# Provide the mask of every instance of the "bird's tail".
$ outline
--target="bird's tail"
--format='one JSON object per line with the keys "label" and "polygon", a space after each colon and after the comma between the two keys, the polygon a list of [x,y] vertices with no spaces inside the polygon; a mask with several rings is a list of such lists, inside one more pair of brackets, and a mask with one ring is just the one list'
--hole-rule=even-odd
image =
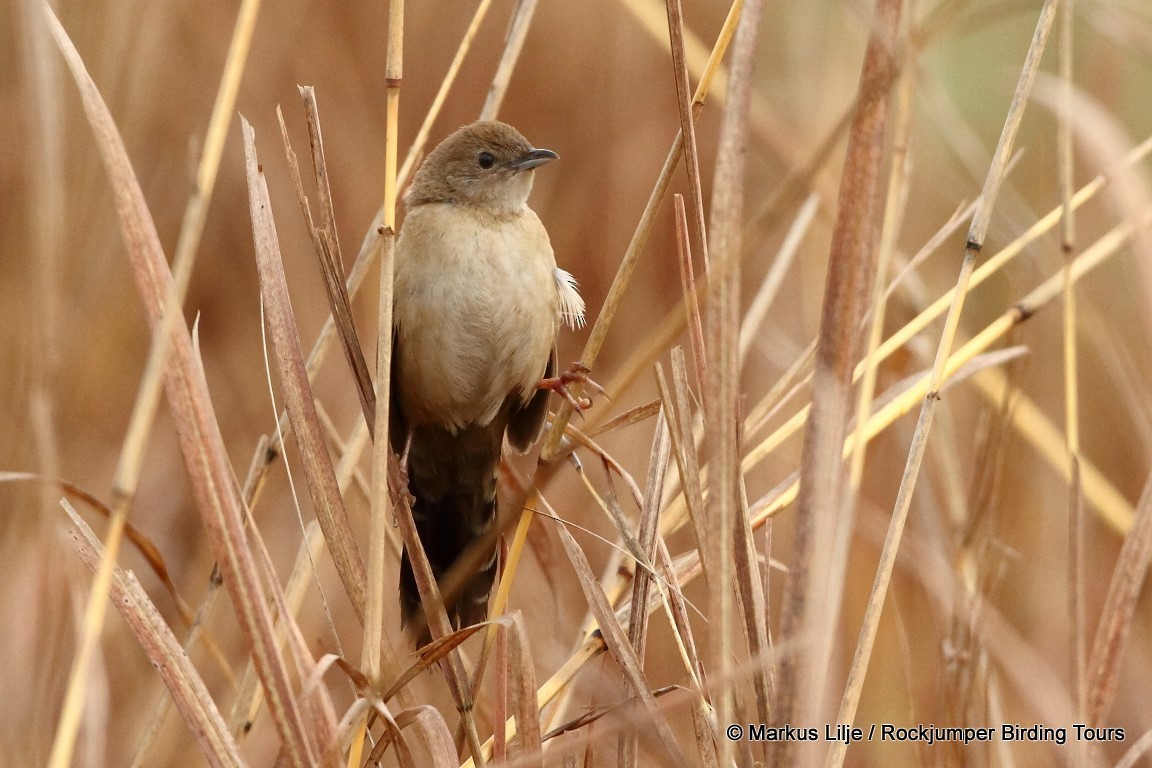
{"label": "bird's tail", "polygon": [[[454,434],[435,428],[418,428],[413,435],[408,457],[409,490],[414,498],[412,510],[416,528],[442,593],[447,586],[442,580],[462,554],[484,540],[494,524],[497,511],[495,475],[500,456],[503,426],[494,424],[486,427],[468,427]],[[477,570],[467,576],[454,595],[444,595],[448,617],[455,628],[470,625],[486,619],[488,598],[496,570],[496,542],[493,537],[479,554]],[[400,593],[404,624],[423,614],[408,551],[404,551],[401,564]]]}

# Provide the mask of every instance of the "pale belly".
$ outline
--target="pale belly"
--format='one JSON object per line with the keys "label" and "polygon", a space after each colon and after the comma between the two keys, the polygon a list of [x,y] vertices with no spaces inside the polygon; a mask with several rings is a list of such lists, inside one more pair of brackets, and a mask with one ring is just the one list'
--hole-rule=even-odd
{"label": "pale belly", "polygon": [[558,300],[553,274],[555,263],[547,237],[535,215],[509,222],[481,222],[472,217],[443,210],[420,210],[409,215],[398,249],[395,282],[394,322],[398,329],[399,387],[401,403],[410,424],[435,424],[456,430],[467,424],[487,424],[493,419],[508,395],[515,392],[527,401],[545,370],[558,328]]}

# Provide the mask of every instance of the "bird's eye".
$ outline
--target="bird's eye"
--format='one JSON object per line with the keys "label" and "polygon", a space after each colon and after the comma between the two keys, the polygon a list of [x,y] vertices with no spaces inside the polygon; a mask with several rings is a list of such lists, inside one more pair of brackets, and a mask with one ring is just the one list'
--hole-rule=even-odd
{"label": "bird's eye", "polygon": [[491,153],[484,151],[477,156],[477,161],[480,167],[484,169],[489,169],[493,167],[495,163],[495,158]]}

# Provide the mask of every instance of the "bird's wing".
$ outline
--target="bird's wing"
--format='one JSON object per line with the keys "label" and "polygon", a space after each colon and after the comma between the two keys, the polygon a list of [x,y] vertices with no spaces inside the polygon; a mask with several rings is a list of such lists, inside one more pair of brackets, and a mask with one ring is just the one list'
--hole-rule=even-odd
{"label": "bird's wing", "polygon": [[399,344],[399,334],[394,327],[392,339],[392,350],[390,384],[389,438],[392,450],[399,455],[403,453],[408,436],[409,428],[401,406],[399,391],[401,378]]}
{"label": "bird's wing", "polygon": [[[528,450],[536,440],[540,432],[547,413],[549,389],[538,389],[527,403],[519,401],[519,392],[509,395],[510,400],[514,398],[510,411],[507,433],[510,444],[519,451],[523,452]],[[556,351],[554,347],[549,357],[544,377],[552,377],[556,375]]]}

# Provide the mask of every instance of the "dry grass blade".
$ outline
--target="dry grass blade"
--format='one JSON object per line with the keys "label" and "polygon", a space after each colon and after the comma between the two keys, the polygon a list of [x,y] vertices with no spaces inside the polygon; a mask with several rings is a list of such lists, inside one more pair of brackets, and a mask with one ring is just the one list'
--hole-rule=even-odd
{"label": "dry grass blade", "polygon": [[[690,407],[686,396],[687,378],[682,347],[672,349],[673,376],[675,381],[675,394],[670,390],[661,366],[656,367],[657,382],[665,410],[671,417],[668,423],[671,448],[675,455],[682,485],[687,491],[688,505],[697,544],[696,552],[699,558],[702,535],[700,528],[704,521],[703,502],[700,486],[700,470],[691,433]],[[678,644],[689,674],[699,695],[697,706],[693,707],[693,722],[703,764],[716,765],[716,734],[712,723],[703,663],[699,657],[685,608],[680,583],[664,546],[659,549],[661,570],[670,587],[669,601]]]}
{"label": "dry grass blade", "polygon": [[1090,727],[1101,724],[1108,712],[1118,683],[1124,647],[1131,632],[1138,599],[1152,560],[1152,478],[1150,476],[1137,506],[1134,523],[1126,538],[1115,566],[1093,645],[1087,670],[1086,707],[1085,714]]}
{"label": "dry grass blade", "polygon": [[266,187],[256,156],[254,131],[245,119],[243,126],[254,242],[264,311],[294,437],[301,456],[309,492],[336,568],[351,603],[360,621],[364,622],[366,571],[343,504],[331,458],[327,450],[299,344],[299,335],[290,301]]}
{"label": "dry grass blade", "polygon": [[[81,641],[74,657],[48,763],[51,768],[62,768],[70,764],[83,713],[83,700],[107,613],[107,597],[138,478],[147,426],[145,418],[136,417],[122,448],[114,489],[115,497],[110,515],[107,539],[85,608]],[[114,125],[101,96],[69,38],[46,2],[43,8],[49,30],[64,57],[81,92],[83,103],[113,185],[123,236],[130,251],[135,254],[149,247],[160,248],[151,218]],[[179,313],[173,310],[163,313],[156,336],[167,337]],[[167,343],[155,339],[153,356],[159,361]],[[135,410],[142,415],[149,413],[148,402],[138,399]]]}
{"label": "dry grass blade", "polygon": [[332,317],[357,388],[365,418],[370,430],[375,427],[375,400],[372,382],[353,321],[349,294],[346,286],[339,243],[334,221],[327,168],[314,90],[310,87],[300,87],[301,96],[304,103],[317,190],[321,209],[322,225],[316,226],[302,182],[297,157],[291,146],[282,112],[277,108],[277,116],[291,175],[305,224],[310,234],[323,277]]}
{"label": "dry grass blade", "polygon": [[[216,705],[199,675],[176,638],[133,574],[125,572],[117,567],[114,571],[109,594],[161,678],[209,764],[220,767],[245,765]],[[65,501],[64,506],[74,526],[68,533],[70,543],[84,562],[95,572],[103,559],[102,547],[92,532],[72,507]]]}
{"label": "dry grass blade", "polygon": [[[186,296],[217,176],[228,129],[246,62],[260,5],[260,0],[244,0],[239,11],[198,167],[195,185],[187,203],[172,265],[175,295],[181,300]],[[115,480],[117,508],[127,509],[135,495],[145,455],[144,449],[158,407],[168,348],[170,329],[153,335],[147,363],[124,442]],[[158,733],[167,709],[168,699],[162,699],[137,753],[136,765],[146,758],[153,738]],[[169,311],[164,323],[176,323],[182,318],[179,312]],[[222,662],[220,651],[215,644],[209,642],[210,651]],[[194,642],[201,634],[194,625],[190,640]],[[135,529],[129,524],[125,530],[131,539]],[[111,518],[114,522],[122,515],[114,513]],[[215,595],[217,590],[213,586],[208,595]],[[232,672],[221,662],[230,678]],[[181,602],[181,611],[187,614],[187,609]]]}
{"label": "dry grass blade", "polygon": [[[672,390],[669,389],[661,368],[657,367],[657,381],[664,407],[669,415],[669,429],[682,488],[684,489],[687,508],[693,527],[697,551],[703,554],[705,544],[708,539],[707,523],[702,486],[702,473],[693,432],[691,403],[683,348],[678,346],[671,351],[672,378]],[[709,572],[708,560],[704,559],[706,580],[715,579]]]}
{"label": "dry grass blade", "polygon": [[[378,740],[363,764],[369,766],[379,766],[388,747],[395,743],[397,748],[397,762],[400,768],[413,768],[414,764],[412,754],[405,735],[397,721],[385,703],[377,699],[372,698],[365,700],[385,724],[386,730],[386,736]],[[349,768],[353,768],[361,763],[351,762],[351,757],[360,755],[362,744],[355,744],[350,754]],[[365,713],[361,711],[357,714],[361,719],[365,719]],[[363,737],[366,733],[362,732],[359,736]],[[362,679],[365,684],[368,680]]]}
{"label": "dry grass blade", "polygon": [[[276,627],[278,648],[282,644],[287,630],[284,621],[284,617],[296,617],[314,575],[313,564],[323,550],[323,535],[316,522],[311,522],[306,529],[291,573],[284,589],[284,603],[287,609],[277,618]],[[263,700],[254,665],[249,663],[237,688],[229,721],[229,728],[238,738],[251,731]]]}
{"label": "dry grass blade", "polygon": [[674,764],[683,766],[687,763],[667,722],[658,711],[652,690],[644,676],[641,662],[614,613],[582,550],[569,531],[565,523],[558,518],[542,496],[540,502],[552,517],[557,520],[556,530],[590,608],[598,623],[605,644],[622,671],[629,685],[645,706],[653,722],[661,743]]}
{"label": "dry grass blade", "polygon": [[[547,741],[567,733],[571,733],[584,728],[602,719],[608,714],[620,712],[626,710],[639,702],[638,698],[633,696],[610,704],[592,706],[580,715],[562,723],[543,734],[543,740]],[[657,700],[671,693],[684,691],[681,686],[666,686],[652,691]],[[620,726],[613,727],[609,726],[611,730],[616,731],[620,730]]]}
{"label": "dry grass blade", "polygon": [[[525,501],[521,513],[516,520],[511,546],[504,547],[502,540],[499,561],[498,582],[490,603],[489,616],[501,616],[507,607],[512,585],[527,542],[528,532],[534,515],[535,493],[533,492]],[[489,622],[488,630],[484,638],[480,656],[473,673],[471,688],[474,700],[480,696],[481,687],[493,647],[498,642],[504,642],[500,634],[502,623]],[[505,734],[498,729],[494,734],[497,744]],[[516,483],[518,493],[524,487],[517,476]],[[506,719],[506,715],[493,717],[495,723]],[[497,695],[497,706],[503,706],[503,700]]]}
{"label": "dry grass blade", "polygon": [[420,742],[428,749],[431,768],[454,768],[457,764],[456,753],[450,730],[438,710],[428,704],[400,711],[396,716],[396,724],[401,728],[414,728],[421,736]]}
{"label": "dry grass blade", "polygon": [[[771,668],[771,648],[768,636],[768,616],[764,585],[759,568],[755,543],[747,512],[746,490],[742,482],[739,514],[734,522],[734,574],[741,611],[741,621],[750,659],[758,660],[751,669],[758,722],[771,723],[772,703],[775,699]],[[768,758],[766,750],[761,757],[765,762]],[[765,563],[765,571],[771,566]]]}
{"label": "dry grass blade", "polygon": [[1134,768],[1139,762],[1143,758],[1152,751],[1152,730],[1144,733],[1128,750],[1120,761],[1116,763],[1115,768]]}
{"label": "dry grass blade", "polygon": [[624,412],[596,427],[588,431],[588,437],[593,438],[634,425],[654,416],[661,410],[661,404],[659,400],[652,401],[635,407]]}
{"label": "dry grass blade", "polygon": [[601,463],[604,470],[606,485],[606,492],[603,496],[597,492],[590,478],[580,464],[577,471],[587,490],[598,506],[613,523],[622,546],[636,563],[636,569],[651,573],[651,562],[644,552],[639,541],[630,528],[629,522],[619,504],[613,480],[613,466],[606,457]]}
{"label": "dry grass blade", "polygon": [[[912,73],[914,46],[904,45],[904,58],[896,100],[892,144],[892,168],[889,176],[877,257],[877,264],[871,289],[866,354],[860,364],[864,369],[859,384],[855,414],[856,430],[861,430],[866,422],[875,392],[878,369],[876,354],[881,341],[887,312],[889,291],[885,287],[906,206],[910,175],[909,138],[911,123],[911,105],[915,80]],[[846,503],[855,506],[854,496],[858,493],[863,473],[867,443],[858,436],[850,470],[850,498]],[[845,564],[850,531],[848,526],[837,532],[836,551],[832,561]],[[843,583],[843,573],[835,578],[836,583]],[[893,288],[899,283],[894,279]]]}
{"label": "dry grass blade", "polygon": [[[689,183],[689,198],[691,202],[694,222],[695,248],[707,270],[709,261],[699,158],[696,139],[695,123],[685,50],[685,35],[682,0],[665,0],[671,46],[670,47],[680,121],[681,134],[684,138],[684,154]],[[678,231],[685,228],[678,220]],[[683,252],[689,252],[685,242]],[[678,217],[683,213],[678,209]]]}
{"label": "dry grass blade", "polygon": [[[575,675],[587,664],[605,651],[606,645],[602,634],[595,633],[585,639],[579,648],[569,658],[537,691],[537,708],[542,709],[557,698],[563,691],[567,690]],[[509,718],[504,725],[505,738],[511,738],[515,733],[515,722]],[[486,754],[490,753],[494,739],[490,738],[484,745]],[[462,768],[473,768],[475,761],[470,759],[463,764]]]}
{"label": "dry grass blade", "polygon": [[[389,746],[396,745],[396,762],[403,768],[414,768],[425,763],[416,763],[403,730],[414,725],[432,761],[430,765],[436,768],[448,768],[456,766],[456,748],[452,741],[452,735],[438,709],[428,705],[421,705],[405,709],[394,717],[382,700],[372,698],[368,700],[387,728],[386,736],[376,743],[362,765],[367,766],[379,766]],[[359,687],[366,691],[367,679],[361,676],[359,680]],[[349,760],[349,768],[360,765]],[[359,717],[364,718],[364,713],[358,713]]]}
{"label": "dry grass blade", "polygon": [[863,316],[876,264],[875,223],[882,206],[881,176],[890,87],[897,73],[893,53],[902,7],[900,0],[876,0],[871,21],[872,29],[861,69],[855,112],[851,123],[828,264],[812,382],[812,404],[802,452],[791,571],[783,599],[782,630],[787,637],[801,638],[801,653],[784,657],[780,686],[782,693],[777,723],[821,721],[825,683],[840,601],[826,599],[835,589],[832,582],[834,565],[829,547],[840,527],[849,525],[842,496],[845,475],[841,454],[851,407],[851,384],[858,342],[857,329]]}
{"label": "dry grass blade", "polygon": [[512,614],[512,621],[509,630],[509,671],[512,684],[509,692],[514,699],[519,730],[519,754],[518,765],[542,766],[542,737],[536,698],[537,685],[528,631],[521,613],[517,611]]}
{"label": "dry grass blade", "polygon": [[674,197],[677,243],[677,252],[681,278],[683,297],[696,372],[696,382],[700,391],[704,390],[706,378],[706,355],[698,292],[692,261],[692,254],[689,242],[688,224],[682,196],[677,193]]}
{"label": "dry grass blade", "polygon": [[400,692],[409,682],[441,661],[452,651],[477,632],[487,627],[492,621],[470,626],[441,637],[422,647],[417,652],[417,661],[408,668],[385,692],[381,697],[382,701],[387,701]]}
{"label": "dry grass blade", "polygon": [[166,386],[188,475],[212,546],[264,683],[276,723],[292,765],[304,765],[312,759],[305,729],[282,660],[275,649],[269,615],[252,559],[245,543],[240,506],[226,452],[204,380],[194,362],[191,339],[184,323],[165,322],[166,307],[177,307],[172,280],[155,229],[122,142],[105,105],[76,50],[48,5],[43,5],[51,31],[79,87],[84,107],[109,177],[123,237],[151,328],[171,333],[172,357],[166,370]]}
{"label": "dry grass blade", "polygon": [[[665,475],[669,458],[670,440],[664,415],[662,411],[657,418],[648,467],[648,475],[637,537],[639,552],[638,562],[649,563],[654,562],[659,524],[659,514],[663,496]],[[643,664],[647,642],[649,613],[647,609],[652,583],[652,577],[649,568],[637,568],[632,586],[632,608],[628,626],[628,639],[640,664]],[[618,752],[619,765],[626,767],[636,765],[638,737],[636,733],[621,734]]]}
{"label": "dry grass blade", "polygon": [[668,601],[676,639],[688,674],[695,688],[696,698],[691,707],[692,723],[700,758],[700,764],[706,768],[715,768],[718,764],[717,745],[719,740],[712,706],[709,702],[703,662],[699,656],[687,613],[678,575],[663,542],[659,550],[661,571],[669,587]]}
{"label": "dry grass blade", "polygon": [[[278,577],[269,552],[253,518],[249,515],[248,522],[253,532],[253,549],[257,564],[266,583],[277,586],[271,590],[271,605],[275,609],[290,658],[294,661],[297,678],[302,682],[299,698],[309,740],[318,756],[315,764],[331,768],[340,768],[340,741],[335,711],[327,689],[311,683],[322,674],[309,650],[296,620],[299,604],[290,604],[288,595],[278,588]],[[303,568],[297,568],[295,582],[290,582],[289,587],[296,592],[295,597],[301,598],[307,576]],[[304,559],[313,560],[307,542],[302,542],[297,561]]]}

